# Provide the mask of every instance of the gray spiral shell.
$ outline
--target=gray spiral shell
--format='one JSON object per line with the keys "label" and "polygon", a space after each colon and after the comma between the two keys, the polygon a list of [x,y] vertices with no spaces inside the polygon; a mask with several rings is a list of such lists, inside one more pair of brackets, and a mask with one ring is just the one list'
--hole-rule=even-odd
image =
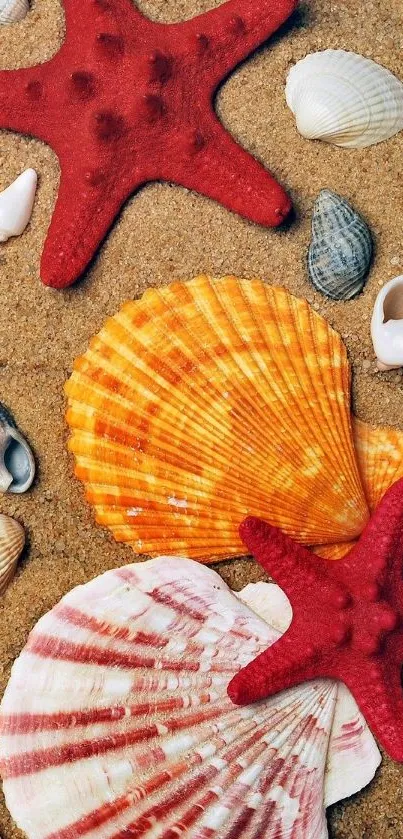
{"label": "gray spiral shell", "polygon": [[315,288],[333,300],[348,300],[359,294],[363,289],[372,259],[373,247],[371,232],[363,219],[353,208],[348,201],[330,190],[326,189],[321,191],[315,203],[312,222],[312,240],[308,254],[308,269],[310,278]]}

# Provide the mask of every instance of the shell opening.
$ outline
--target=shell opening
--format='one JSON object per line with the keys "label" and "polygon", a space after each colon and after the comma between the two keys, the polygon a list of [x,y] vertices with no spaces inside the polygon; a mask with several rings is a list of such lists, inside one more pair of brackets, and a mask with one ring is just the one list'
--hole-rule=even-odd
{"label": "shell opening", "polygon": [[8,443],[3,455],[3,462],[4,468],[10,476],[10,482],[8,486],[8,491],[12,493],[21,493],[26,491],[32,483],[34,475],[34,466],[32,456],[21,442],[13,436],[11,434]]}
{"label": "shell opening", "polygon": [[403,286],[399,285],[392,288],[387,294],[384,300],[383,309],[383,323],[386,323],[391,320],[398,320],[403,319]]}

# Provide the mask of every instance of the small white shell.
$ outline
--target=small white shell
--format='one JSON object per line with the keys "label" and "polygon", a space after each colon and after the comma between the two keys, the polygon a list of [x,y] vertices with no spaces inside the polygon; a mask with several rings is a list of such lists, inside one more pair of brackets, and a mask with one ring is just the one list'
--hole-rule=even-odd
{"label": "small white shell", "polygon": [[403,129],[403,84],[389,71],[371,60],[357,54],[340,50],[328,50],[308,55],[294,66],[288,75],[286,87],[286,101],[296,118],[298,131],[304,138],[321,140],[343,147],[365,147],[386,140]]}
{"label": "small white shell", "polygon": [[9,24],[23,19],[29,11],[29,5],[28,0],[0,0],[0,24]]}
{"label": "small white shell", "polygon": [[27,169],[7,188],[0,195],[0,242],[6,242],[10,237],[21,235],[25,229],[31,217],[35,197],[37,182],[37,175],[34,169]]}
{"label": "small white shell", "polygon": [[18,560],[25,543],[25,535],[24,530],[20,524],[12,518],[4,514],[0,514],[0,596],[3,594],[14,576]]}
{"label": "small white shell", "polygon": [[379,370],[385,370],[394,369],[403,366],[403,274],[386,283],[378,294],[374,306],[371,324],[371,334]]}

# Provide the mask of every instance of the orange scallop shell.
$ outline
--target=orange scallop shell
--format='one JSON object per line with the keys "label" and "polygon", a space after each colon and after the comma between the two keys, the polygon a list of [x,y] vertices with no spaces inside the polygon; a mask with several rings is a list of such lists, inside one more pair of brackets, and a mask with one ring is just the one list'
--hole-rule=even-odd
{"label": "orange scallop shell", "polygon": [[[374,510],[389,487],[403,476],[403,432],[389,427],[375,428],[353,417],[353,429],[356,454],[362,482],[370,511]],[[322,546],[317,546],[314,551],[327,559],[338,559],[345,555],[355,542]]]}
{"label": "orange scallop shell", "polygon": [[238,535],[239,524],[248,513],[265,518],[305,544],[332,544],[357,538],[369,515],[357,465],[350,415],[350,370],[342,338],[304,301],[259,280],[242,280],[229,276],[218,281],[202,275],[189,282],[148,290],[139,301],[127,303],[91,342],[88,351],[77,360],[66,388],[68,399],[67,419],[72,431],[69,447],[76,457],[76,474],[85,482],[87,497],[95,508],[98,522],[109,527],[118,540],[130,543],[136,552],[151,555],[174,553],[205,561],[239,555],[245,551]]}

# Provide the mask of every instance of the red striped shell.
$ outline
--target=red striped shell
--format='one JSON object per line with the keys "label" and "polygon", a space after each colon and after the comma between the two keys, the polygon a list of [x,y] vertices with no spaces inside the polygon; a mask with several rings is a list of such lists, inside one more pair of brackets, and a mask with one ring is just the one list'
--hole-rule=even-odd
{"label": "red striped shell", "polygon": [[177,839],[181,834],[192,839],[319,839],[327,836],[324,806],[359,789],[370,780],[379,762],[379,753],[357,707],[345,688],[329,681],[312,682],[245,709],[233,706],[226,693],[227,683],[240,668],[278,638],[290,618],[290,606],[276,585],[269,584],[249,585],[241,596],[265,616],[261,619],[228,589],[216,573],[192,561],[166,557],[110,572],[73,591],[39,621],[15,665],[0,710],[0,765],[6,802],[16,822],[31,839]]}

